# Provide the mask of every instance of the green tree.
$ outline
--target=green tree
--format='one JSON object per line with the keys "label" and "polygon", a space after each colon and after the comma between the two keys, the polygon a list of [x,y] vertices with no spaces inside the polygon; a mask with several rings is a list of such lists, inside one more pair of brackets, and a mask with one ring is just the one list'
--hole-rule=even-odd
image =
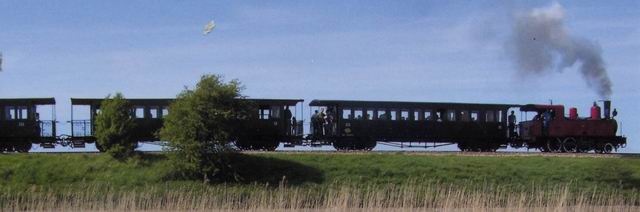
{"label": "green tree", "polygon": [[100,151],[104,151],[116,158],[123,159],[133,155],[136,147],[137,147],[137,140],[134,138],[133,133],[136,125],[131,113],[131,106],[121,93],[116,93],[113,98],[109,95],[101,102],[100,113],[98,113],[95,119],[96,125],[96,130],[95,135],[97,139],[96,145]]}
{"label": "green tree", "polygon": [[170,152],[169,156],[178,172],[190,177],[201,177],[206,183],[212,180],[227,181],[236,181],[240,178],[231,163],[231,157],[235,151],[228,145],[234,138],[234,130],[238,122],[238,118],[251,116],[252,106],[241,94],[243,87],[237,79],[225,83],[220,75],[203,75],[193,91],[187,88],[178,95],[176,99],[169,107],[169,114],[165,118],[164,125],[160,132],[161,139],[169,142],[167,147]]}

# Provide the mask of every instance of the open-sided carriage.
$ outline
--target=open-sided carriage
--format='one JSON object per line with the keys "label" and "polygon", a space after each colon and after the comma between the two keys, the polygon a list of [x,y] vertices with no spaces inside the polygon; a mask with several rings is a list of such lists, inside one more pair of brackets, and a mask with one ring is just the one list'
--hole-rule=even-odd
{"label": "open-sided carriage", "polygon": [[236,139],[235,143],[237,147],[243,150],[262,150],[273,151],[282,143],[287,146],[301,144],[304,132],[302,115],[303,99],[246,99],[251,101],[254,107],[256,116],[250,119],[239,120],[236,129]]}
{"label": "open-sided carriage", "polygon": [[[40,144],[46,147],[52,147],[56,141],[55,98],[20,98],[18,99],[0,99],[0,126],[0,152],[11,152],[15,151],[22,152],[28,152],[31,148],[33,143]],[[50,114],[51,118],[47,120],[42,119],[41,114]],[[52,107],[51,112],[43,111],[41,107]]]}
{"label": "open-sided carriage", "polygon": [[[293,121],[302,113],[298,106],[302,107],[303,100],[297,99],[242,99],[254,103],[256,116],[246,119],[239,119],[235,124],[234,141],[237,147],[244,150],[267,150],[272,151],[276,149],[280,143],[288,144],[301,142],[303,132],[302,125],[303,121]],[[174,99],[127,99],[132,106],[131,113],[135,120],[134,138],[141,142],[161,141],[157,134],[163,125],[163,118],[170,113],[169,106]],[[85,143],[96,143],[95,132],[95,117],[100,111],[100,107],[103,99],[71,98],[71,134],[70,139],[75,147],[83,147]],[[78,109],[83,109],[84,117],[77,118]],[[96,145],[98,149],[102,151],[100,147]]]}
{"label": "open-sided carriage", "polygon": [[[135,139],[141,142],[159,141],[157,133],[161,128],[163,124],[163,117],[168,114],[168,108],[173,99],[126,99],[132,105],[131,114],[135,119],[136,127],[133,131]],[[76,98],[71,98],[71,119],[69,122],[71,125],[71,134],[69,138],[74,146],[79,147],[84,147],[84,143],[96,143],[95,132],[95,118],[100,111],[101,104],[104,99]],[[79,119],[77,115],[78,109],[82,110],[84,116]],[[97,148],[102,151],[102,148],[96,144]]]}

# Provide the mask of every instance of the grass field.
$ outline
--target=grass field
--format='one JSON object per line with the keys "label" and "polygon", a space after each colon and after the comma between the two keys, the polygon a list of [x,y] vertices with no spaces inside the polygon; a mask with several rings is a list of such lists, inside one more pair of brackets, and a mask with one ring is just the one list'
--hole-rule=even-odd
{"label": "grass field", "polygon": [[242,155],[236,160],[244,182],[229,184],[203,185],[200,181],[182,180],[174,178],[164,155],[159,154],[147,155],[124,162],[116,161],[105,155],[89,154],[18,154],[0,155],[0,209],[33,209],[56,208],[61,210],[72,209],[152,209],[183,210],[216,208],[221,209],[293,209],[308,208],[349,210],[353,208],[366,209],[464,208],[495,209],[533,208],[598,207],[605,210],[631,210],[640,204],[640,158],[612,158],[528,157],[512,156],[498,157],[438,156],[407,154],[345,154],[298,153],[294,154],[260,154]]}

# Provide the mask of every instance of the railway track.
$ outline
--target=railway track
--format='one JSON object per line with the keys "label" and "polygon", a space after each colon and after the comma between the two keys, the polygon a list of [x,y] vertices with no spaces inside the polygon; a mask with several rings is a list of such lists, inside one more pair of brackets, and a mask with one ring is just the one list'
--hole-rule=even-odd
{"label": "railway track", "polygon": [[[273,152],[261,151],[243,151],[243,153],[250,154],[320,154],[337,155],[352,154],[359,155],[370,154],[393,155],[414,155],[437,156],[487,156],[494,157],[515,156],[530,157],[534,156],[553,157],[571,157],[616,158],[629,157],[640,158],[640,153],[619,153],[605,154],[583,153],[552,153],[530,152],[471,152],[449,151],[371,151],[367,152],[363,151],[339,152],[335,151],[319,151],[297,150],[278,150]],[[30,152],[27,154],[100,154],[100,152],[94,151],[76,151],[72,152]],[[161,151],[143,151],[144,153],[155,154],[161,154],[165,152]],[[22,153],[0,153],[3,154],[24,154]]]}
{"label": "railway track", "polygon": [[344,154],[385,154],[392,155],[396,154],[405,155],[414,155],[437,156],[490,156],[494,157],[509,156],[532,156],[555,157],[596,157],[609,158],[632,157],[636,157],[640,158],[640,153],[616,153],[606,154],[584,153],[552,153],[530,152],[471,152],[449,151],[374,151],[366,152],[358,151],[348,152],[326,151],[306,151],[285,150],[281,151],[270,152],[256,151],[247,151],[246,154],[337,154],[335,155]]}

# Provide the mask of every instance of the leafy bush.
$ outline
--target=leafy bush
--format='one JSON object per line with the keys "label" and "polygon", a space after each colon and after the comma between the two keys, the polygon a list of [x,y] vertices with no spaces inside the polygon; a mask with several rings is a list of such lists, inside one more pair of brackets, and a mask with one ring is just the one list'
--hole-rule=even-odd
{"label": "leafy bush", "polygon": [[102,101],[100,113],[98,113],[95,120],[96,124],[96,130],[95,135],[97,139],[96,147],[97,146],[99,150],[106,152],[118,159],[124,159],[134,154],[134,151],[137,146],[137,140],[133,137],[133,132],[135,128],[135,124],[134,119],[131,114],[131,106],[121,93],[117,93],[112,99],[109,95]]}
{"label": "leafy bush", "polygon": [[209,182],[213,179],[223,181],[238,181],[239,177],[236,170],[231,165],[229,156],[235,152],[228,143],[233,139],[234,127],[238,117],[246,117],[250,115],[251,107],[241,94],[243,88],[238,80],[232,80],[225,83],[220,75],[203,75],[194,90],[186,89],[179,94],[176,99],[169,107],[169,114],[165,117],[164,125],[160,132],[161,139],[169,142],[168,149],[171,153],[170,158],[179,173],[192,177],[197,176],[202,177],[205,182]]}

